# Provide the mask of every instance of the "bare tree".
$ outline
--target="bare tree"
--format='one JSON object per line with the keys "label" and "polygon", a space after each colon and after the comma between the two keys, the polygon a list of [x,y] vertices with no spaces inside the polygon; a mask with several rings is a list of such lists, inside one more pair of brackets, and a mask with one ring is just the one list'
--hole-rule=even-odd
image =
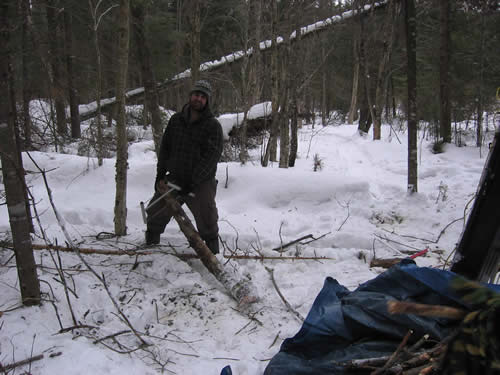
{"label": "bare tree", "polygon": [[75,85],[74,62],[73,39],[73,28],[72,15],[69,10],[70,8],[70,1],[66,0],[66,6],[63,11],[64,23],[65,56],[66,64],[69,97],[71,124],[71,136],[73,139],[81,137],[80,118],[78,104],[78,92]]}
{"label": "bare tree", "polygon": [[51,84],[52,94],[52,98],[54,102],[56,113],[57,132],[61,135],[67,135],[66,113],[66,109],[64,97],[63,70],[62,58],[60,38],[61,15],[61,11],[58,7],[58,2],[52,1],[44,0],[45,5],[48,29],[48,47],[50,65],[52,73],[52,80]]}
{"label": "bare tree", "polygon": [[271,0],[269,4],[272,13],[271,22],[272,48],[271,53],[271,91],[272,113],[272,117],[270,129],[270,135],[266,146],[265,153],[261,161],[261,164],[264,168],[268,166],[269,161],[276,161],[277,142],[279,131],[279,78],[278,53],[279,53],[277,39],[278,11],[277,0]]}
{"label": "bare tree", "polygon": [[417,149],[417,90],[416,73],[417,69],[416,62],[416,19],[415,4],[414,0],[405,0],[405,20],[407,48],[407,74],[408,96],[408,181],[407,185],[408,193],[414,193],[418,191],[418,177],[417,170],[418,166]]}
{"label": "bare tree", "polygon": [[4,1],[0,5],[0,48],[1,52],[0,59],[0,156],[11,229],[22,299],[25,305],[36,305],[40,303],[40,287],[37,275],[30,234],[31,221],[26,209],[26,187],[22,162],[18,155],[19,151],[17,145],[14,128],[14,114],[11,110],[10,102],[16,100],[11,95],[11,89],[9,89],[10,56],[9,43],[10,36],[9,9],[9,2]]}
{"label": "bare tree", "polygon": [[382,115],[388,84],[387,73],[391,58],[393,45],[395,36],[395,30],[398,23],[397,20],[399,18],[400,10],[399,1],[395,0],[390,0],[389,2],[388,9],[383,27],[383,46],[382,57],[379,63],[378,71],[375,90],[375,100],[374,117],[373,121],[374,125],[373,132],[373,140],[380,140],[381,136],[381,129]]}
{"label": "bare tree", "polygon": [[190,25],[189,40],[191,56],[191,78],[193,83],[199,79],[199,69],[201,62],[200,50],[201,18],[201,7],[200,0],[190,0],[190,4],[191,6],[188,15],[188,21]]}
{"label": "bare tree", "polygon": [[131,13],[133,21],[133,32],[136,40],[138,57],[140,61],[141,70],[145,93],[145,107],[146,109],[144,118],[147,118],[147,112],[151,112],[153,138],[156,152],[158,155],[160,147],[163,130],[161,116],[159,105],[159,98],[155,76],[153,70],[149,42],[146,37],[145,22],[145,8],[144,1],[132,0],[131,9]]}
{"label": "bare tree", "polygon": [[101,55],[98,34],[99,25],[105,15],[111,11],[117,5],[114,5],[101,12],[99,8],[102,3],[99,0],[95,6],[92,0],[88,0],[89,8],[92,19],[92,31],[94,47],[96,52],[96,66],[97,70],[96,85],[96,99],[97,111],[95,119],[97,134],[97,152],[98,166],[103,166],[104,150],[104,144],[103,125],[101,119],[101,106],[102,84],[102,68]]}
{"label": "bare tree", "polygon": [[127,185],[128,149],[126,129],[125,100],[126,81],[128,66],[129,40],[129,0],[119,0],[118,34],[117,65],[116,83],[117,115],[116,132],[117,144],[116,167],[116,173],[115,177],[116,183],[116,188],[114,212],[114,222],[115,234],[119,236],[126,235],[127,231],[126,223],[127,211],[126,201],[127,193]]}
{"label": "bare tree", "polygon": [[449,17],[450,7],[449,0],[439,0],[440,16],[440,44],[439,48],[440,62],[440,131],[443,142],[450,143],[451,141],[451,120],[450,97],[449,67],[450,45]]}
{"label": "bare tree", "polygon": [[24,146],[27,150],[31,148],[31,119],[29,111],[29,105],[31,98],[30,82],[28,78],[29,74],[29,70],[28,65],[30,61],[29,56],[28,56],[32,48],[31,40],[29,34],[29,23],[30,11],[29,0],[20,0],[21,4],[22,30],[22,41],[21,45],[22,59],[22,96],[23,100],[22,105],[22,116],[23,124],[22,126],[24,134]]}

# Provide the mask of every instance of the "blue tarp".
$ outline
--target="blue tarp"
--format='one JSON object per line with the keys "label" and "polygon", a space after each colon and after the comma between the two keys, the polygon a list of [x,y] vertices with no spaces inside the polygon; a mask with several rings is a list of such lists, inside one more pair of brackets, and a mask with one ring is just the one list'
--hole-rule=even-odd
{"label": "blue tarp", "polygon": [[[450,286],[450,281],[458,275],[451,272],[432,268],[417,267],[412,260],[403,260],[402,262],[373,279],[359,286],[356,290],[351,292],[331,277],[327,278],[310,311],[300,331],[292,338],[288,338],[282,343],[279,353],[274,356],[266,368],[264,375],[278,375],[341,374],[345,372],[341,363],[354,359],[375,358],[393,353],[410,328],[414,331],[410,339],[410,343],[419,339],[425,334],[429,334],[431,339],[440,340],[447,336],[458,322],[446,319],[403,314],[390,314],[387,310],[387,301],[394,300],[440,305],[470,309]],[[500,285],[487,284],[488,287],[500,293]]]}

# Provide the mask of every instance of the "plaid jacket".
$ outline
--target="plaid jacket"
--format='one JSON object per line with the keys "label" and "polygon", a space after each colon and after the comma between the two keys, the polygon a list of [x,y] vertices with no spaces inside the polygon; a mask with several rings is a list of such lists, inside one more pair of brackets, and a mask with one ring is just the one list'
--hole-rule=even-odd
{"label": "plaid jacket", "polygon": [[211,178],[215,177],[218,162],[222,153],[223,145],[223,137],[221,125],[213,115],[207,105],[200,115],[200,119],[192,123],[189,122],[189,107],[187,103],[181,112],[174,114],[171,118],[163,134],[158,160],[156,182],[165,177],[168,172],[168,180],[190,191],[200,183]]}

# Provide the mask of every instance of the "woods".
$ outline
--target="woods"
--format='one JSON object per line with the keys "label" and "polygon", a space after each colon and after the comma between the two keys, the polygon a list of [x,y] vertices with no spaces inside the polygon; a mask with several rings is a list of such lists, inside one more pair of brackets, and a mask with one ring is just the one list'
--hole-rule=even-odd
{"label": "woods", "polygon": [[[180,110],[192,82],[200,77],[210,79],[217,89],[213,107],[217,114],[243,111],[245,115],[240,131],[238,159],[244,164],[247,160],[247,148],[253,146],[247,136],[246,114],[253,104],[272,101],[271,121],[262,138],[262,168],[275,161],[282,168],[293,168],[297,155],[297,133],[303,119],[319,114],[323,126],[334,125],[337,117],[357,121],[359,132],[366,135],[373,125],[373,139],[379,141],[381,122],[401,123],[408,136],[407,191],[418,192],[418,172],[417,131],[424,128],[437,145],[452,142],[461,145],[460,133],[451,124],[466,121],[476,132],[476,145],[481,147],[485,131],[485,116],[495,110],[495,92],[500,81],[500,67],[498,63],[500,20],[497,1],[483,1],[390,0],[377,3],[358,0],[349,2],[273,0],[175,1],[109,0],[81,2],[70,0],[4,0],[2,4],[2,83],[1,89],[2,165],[9,214],[18,224],[11,229],[21,278],[23,300],[36,301],[40,299],[29,238],[29,207],[20,152],[34,150],[63,152],[70,143],[78,142],[79,154],[97,158],[99,167],[109,157],[116,156],[116,189],[113,232],[118,236],[127,235],[127,152],[128,144],[126,104],[143,105],[143,125],[152,127],[156,152],[165,124],[159,109]],[[46,102],[43,126],[30,120],[30,101]],[[230,55],[243,57],[237,61],[213,66],[209,63]],[[82,132],[81,120],[92,113],[91,125]]]}

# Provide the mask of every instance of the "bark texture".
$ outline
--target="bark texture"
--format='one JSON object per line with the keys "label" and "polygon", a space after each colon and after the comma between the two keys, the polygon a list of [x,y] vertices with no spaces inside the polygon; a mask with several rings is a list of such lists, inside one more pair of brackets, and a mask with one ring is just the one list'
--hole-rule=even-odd
{"label": "bark texture", "polygon": [[198,255],[203,264],[228,291],[242,309],[247,309],[251,304],[255,303],[259,300],[249,280],[244,280],[241,275],[234,274],[232,270],[226,270],[206,245],[199,235],[189,218],[178,202],[171,196],[167,195],[164,199],[168,209],[172,214],[189,243]]}
{"label": "bark texture", "polygon": [[8,18],[9,10],[8,2],[3,2],[0,6],[0,50],[4,53],[0,54],[0,156],[10,223],[23,305],[38,305],[40,301],[40,287],[36,269],[36,265],[33,254],[30,233],[31,221],[26,209],[26,185],[24,179],[24,171],[17,146],[14,129],[14,119],[10,104],[9,75],[9,64],[10,54],[9,45],[10,31]]}
{"label": "bark texture", "polygon": [[127,211],[126,203],[127,191],[128,145],[126,131],[125,98],[125,94],[128,65],[129,39],[129,0],[120,0],[119,13],[118,40],[117,61],[118,67],[116,79],[116,92],[118,113],[116,126],[117,136],[116,177],[116,190],[114,212],[114,222],[115,234],[119,236],[126,235],[127,231],[126,223]]}

